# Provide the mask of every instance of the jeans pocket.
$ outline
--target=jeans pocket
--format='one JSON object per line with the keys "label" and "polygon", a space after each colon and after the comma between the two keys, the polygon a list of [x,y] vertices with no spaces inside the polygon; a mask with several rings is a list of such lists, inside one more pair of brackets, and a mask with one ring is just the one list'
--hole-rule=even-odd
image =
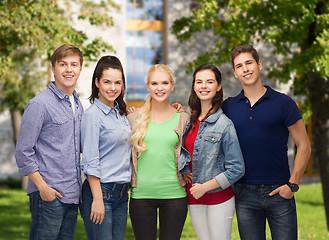
{"label": "jeans pocket", "polygon": [[235,198],[239,199],[240,198],[242,197],[246,190],[246,188],[239,184],[235,184],[234,187]]}

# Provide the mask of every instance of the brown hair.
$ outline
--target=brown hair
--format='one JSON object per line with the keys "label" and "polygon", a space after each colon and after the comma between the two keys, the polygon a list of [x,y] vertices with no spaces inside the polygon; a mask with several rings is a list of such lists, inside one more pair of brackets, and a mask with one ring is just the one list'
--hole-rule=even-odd
{"label": "brown hair", "polygon": [[[193,74],[193,81],[191,91],[189,98],[188,104],[191,109],[192,115],[191,113],[190,121],[192,125],[192,130],[194,130],[197,120],[197,119],[201,112],[201,104],[200,100],[196,94],[194,90],[194,87],[196,75],[199,71],[205,70],[209,70],[213,72],[215,76],[216,80],[219,86],[221,83],[221,74],[219,70],[216,66],[209,64],[203,64],[196,69]],[[205,118],[201,120],[203,121],[212,114],[216,112],[222,105],[223,101],[223,89],[221,88],[216,94],[212,100],[212,106],[205,117]]]}
{"label": "brown hair", "polygon": [[65,57],[71,55],[78,55],[80,59],[80,64],[82,67],[83,61],[83,57],[81,52],[80,49],[74,46],[69,44],[65,44],[57,48],[54,52],[51,57],[51,61],[52,67],[55,67],[56,63]]}
{"label": "brown hair", "polygon": [[259,61],[259,56],[256,50],[252,45],[248,44],[243,44],[245,45],[239,45],[232,49],[231,52],[230,57],[233,69],[235,68],[234,64],[234,60],[239,54],[244,53],[251,53],[251,54],[256,62],[257,64]]}
{"label": "brown hair", "polygon": [[108,55],[109,56],[104,56],[99,59],[95,68],[92,79],[92,90],[91,94],[89,98],[90,103],[94,102],[95,98],[97,98],[99,94],[99,89],[96,85],[96,78],[99,82],[103,74],[103,71],[111,68],[112,69],[116,69],[122,72],[122,83],[123,83],[121,92],[119,96],[116,99],[120,109],[120,115],[126,114],[126,104],[124,100],[124,93],[126,89],[125,77],[122,65],[120,61],[117,57]]}

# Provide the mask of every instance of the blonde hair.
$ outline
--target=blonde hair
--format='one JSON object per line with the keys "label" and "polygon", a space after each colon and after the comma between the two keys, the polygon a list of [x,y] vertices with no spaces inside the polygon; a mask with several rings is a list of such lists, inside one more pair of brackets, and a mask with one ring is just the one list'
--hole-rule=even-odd
{"label": "blonde hair", "polygon": [[[130,143],[135,147],[139,155],[144,151],[147,149],[147,145],[145,144],[143,140],[146,134],[147,129],[150,118],[152,103],[152,97],[150,96],[149,95],[145,103],[141,108],[137,110],[135,114],[137,115],[135,120],[132,125],[132,135],[130,139]],[[167,66],[163,64],[156,64],[151,67],[148,71],[147,76],[147,84],[149,84],[151,79],[152,74],[157,71],[165,72],[169,75],[169,79],[172,85],[173,83],[174,85],[174,79],[173,74],[170,68]]]}

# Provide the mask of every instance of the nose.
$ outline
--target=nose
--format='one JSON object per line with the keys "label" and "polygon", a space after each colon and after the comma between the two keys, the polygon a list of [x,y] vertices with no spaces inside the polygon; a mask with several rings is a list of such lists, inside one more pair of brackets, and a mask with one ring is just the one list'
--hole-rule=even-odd
{"label": "nose", "polygon": [[112,83],[110,86],[111,91],[112,90],[115,90],[115,83]]}
{"label": "nose", "polygon": [[243,71],[243,72],[247,72],[248,70],[248,68],[246,64],[244,64],[242,65]]}
{"label": "nose", "polygon": [[71,72],[72,70],[72,66],[69,64],[67,64],[66,72],[67,70],[67,72]]}
{"label": "nose", "polygon": [[206,88],[206,82],[202,82],[202,83],[201,87],[204,88]]}
{"label": "nose", "polygon": [[162,84],[158,84],[158,90],[162,90],[163,87]]}

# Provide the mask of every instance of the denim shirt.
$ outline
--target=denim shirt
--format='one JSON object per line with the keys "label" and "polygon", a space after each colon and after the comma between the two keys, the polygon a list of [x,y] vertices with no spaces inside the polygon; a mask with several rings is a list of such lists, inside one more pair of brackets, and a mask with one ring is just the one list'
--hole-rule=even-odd
{"label": "denim shirt", "polygon": [[[73,112],[71,103],[69,97],[61,91],[51,82],[48,88],[29,101],[25,109],[22,120],[17,141],[15,155],[18,168],[21,176],[25,176],[38,171],[48,186],[56,190],[62,194],[63,198],[59,199],[62,203],[75,204],[79,203],[81,188],[80,151],[80,124],[83,108],[76,92],[73,93],[75,104],[75,115]],[[39,190],[29,178],[27,189],[28,194]]]}
{"label": "denim shirt", "polygon": [[[208,192],[216,192],[227,188],[232,185],[244,175],[244,162],[234,126],[230,119],[229,120],[220,108],[219,110],[211,115],[203,122],[201,122],[194,145],[193,156],[193,170],[192,183],[204,183],[214,178],[216,179],[220,187]],[[182,174],[191,172],[188,163],[191,161],[190,154],[186,149],[184,143],[188,132],[191,126],[190,120],[189,120],[183,135],[183,142],[181,154],[179,160],[179,169]]]}
{"label": "denim shirt", "polygon": [[91,175],[100,178],[100,182],[105,183],[115,182],[116,183],[128,183],[131,179],[131,145],[129,141],[131,134],[131,127],[125,115],[120,115],[118,104],[115,108],[111,108],[97,99],[95,99],[94,103],[83,113],[81,124],[81,142],[82,154],[81,167],[85,175]]}

